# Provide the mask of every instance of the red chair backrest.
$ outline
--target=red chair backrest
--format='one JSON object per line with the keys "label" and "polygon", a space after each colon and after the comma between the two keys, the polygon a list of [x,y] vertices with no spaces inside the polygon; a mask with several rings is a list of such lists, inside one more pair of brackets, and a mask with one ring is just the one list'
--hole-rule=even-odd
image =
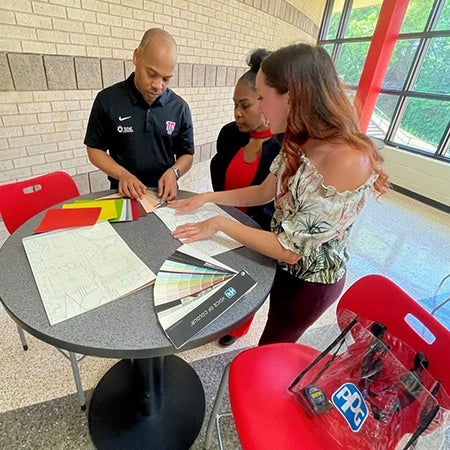
{"label": "red chair backrest", "polygon": [[362,317],[383,323],[389,332],[413,348],[415,352],[424,352],[429,362],[428,372],[436,379],[441,381],[446,391],[450,394],[450,359],[449,355],[450,343],[450,331],[403,290],[391,280],[380,275],[367,275],[354,283],[342,296],[337,307],[338,312],[342,309],[348,309]]}
{"label": "red chair backrest", "polygon": [[25,180],[0,186],[0,214],[9,233],[12,233],[20,226],[30,218],[48,208],[66,200],[79,196],[79,191],[75,182],[69,174],[61,171],[55,172]]}

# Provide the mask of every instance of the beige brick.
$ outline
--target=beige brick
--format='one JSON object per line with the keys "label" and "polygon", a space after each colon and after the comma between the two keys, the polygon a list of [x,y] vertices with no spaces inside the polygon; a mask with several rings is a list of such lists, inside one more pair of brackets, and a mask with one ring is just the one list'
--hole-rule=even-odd
{"label": "beige brick", "polygon": [[33,145],[27,146],[27,151],[28,155],[32,156],[35,155],[46,154],[50,152],[55,152],[58,150],[57,145],[56,143],[44,143],[46,144]]}
{"label": "beige brick", "polygon": [[76,89],[78,90],[74,90],[64,91],[64,99],[67,100],[87,100],[92,101],[92,91],[90,90],[82,90]]}
{"label": "beige brick", "polygon": [[51,111],[51,107],[50,103],[43,103],[45,102],[39,103],[34,102],[32,103],[22,103],[18,105],[19,107],[19,112],[20,114],[25,113],[32,113],[47,112]]}
{"label": "beige brick", "polygon": [[98,13],[97,16],[97,23],[116,27],[120,27],[122,22],[121,18],[118,16],[116,16],[108,14],[104,14]]}
{"label": "beige brick", "polygon": [[1,128],[0,129],[0,138],[10,138],[19,136],[23,136],[23,134],[21,126],[5,126]]}
{"label": "beige brick", "polygon": [[154,13],[154,20],[156,24],[162,25],[166,24],[170,25],[171,23],[171,17],[163,14]]}
{"label": "beige brick", "polygon": [[23,40],[27,39],[36,40],[36,33],[34,29],[26,27],[14,25],[2,25],[2,30],[1,32],[2,38],[9,38]]}
{"label": "beige brick", "polygon": [[88,57],[105,58],[110,58],[113,56],[113,52],[111,48],[103,47],[94,47],[88,46],[86,50],[86,51]]}
{"label": "beige brick", "polygon": [[167,5],[169,4],[164,4],[163,7],[163,14],[169,15],[173,17],[180,17],[180,9]]}
{"label": "beige brick", "polygon": [[111,36],[110,27],[106,25],[87,23],[84,24],[84,29],[86,33],[101,36]]}
{"label": "beige brick", "polygon": [[121,2],[120,2],[122,5],[131,7],[137,9],[143,9],[144,4],[143,0],[121,0]]}
{"label": "beige brick", "polygon": [[144,0],[144,5],[143,9],[147,11],[152,11],[155,13],[162,13],[163,11],[163,4],[161,3],[157,3],[153,0]]}
{"label": "beige brick", "polygon": [[83,128],[82,123],[82,121],[68,121],[64,122],[59,122],[54,124],[55,131],[58,132],[65,131],[78,130]]}
{"label": "beige brick", "polygon": [[22,41],[22,48],[24,53],[50,54],[54,54],[57,52],[55,44],[44,42],[26,41]]}
{"label": "beige brick", "polygon": [[33,175],[38,175],[42,174],[59,170],[61,170],[61,164],[58,162],[54,162],[52,163],[37,164],[31,168]]}
{"label": "beige brick", "polygon": [[78,145],[78,148],[74,148],[73,153],[75,157],[86,157],[86,148],[85,146],[79,147]]}
{"label": "beige brick", "polygon": [[52,102],[52,110],[55,111],[63,111],[78,110],[80,109],[79,102],[77,101],[55,101],[57,102]]}
{"label": "beige brick", "polygon": [[0,183],[4,183],[11,182],[15,181],[19,179],[24,179],[29,178],[32,174],[30,168],[20,168],[22,169],[17,169],[0,171]]}
{"label": "beige brick", "polygon": [[188,9],[193,12],[198,14],[201,15],[203,14],[203,7],[200,5],[193,2],[189,2],[188,5]]}
{"label": "beige brick", "polygon": [[0,23],[9,24],[14,25],[12,24],[16,24],[16,21],[14,12],[10,11],[0,10]]}
{"label": "beige brick", "polygon": [[0,103],[0,115],[5,117],[3,117],[3,119],[8,115],[13,114],[13,115],[18,113],[18,109],[16,104],[8,103]]}
{"label": "beige brick", "polygon": [[32,4],[34,13],[39,15],[51,17],[57,17],[66,18],[66,8],[62,6],[58,5],[54,5],[37,1],[33,1]]}
{"label": "beige brick", "polygon": [[18,168],[25,167],[32,167],[45,162],[45,157],[42,155],[35,155],[31,156],[27,156],[23,158],[13,160],[14,164],[14,167]]}
{"label": "beige brick", "polygon": [[144,22],[141,20],[131,19],[124,17],[122,19],[122,27],[127,28],[135,30],[144,30]]}
{"label": "beige brick", "polygon": [[15,91],[12,91],[8,92],[0,92],[0,104],[7,103],[20,103],[29,102],[33,100],[33,95],[31,92]]}
{"label": "beige brick", "polygon": [[41,138],[38,134],[37,136],[28,136],[9,138],[9,143],[11,147],[21,147],[29,145],[33,145],[41,142]]}
{"label": "beige brick", "polygon": [[70,131],[70,138],[73,140],[80,140],[81,143],[85,136],[85,131],[84,129],[82,130],[74,130]]}
{"label": "beige brick", "polygon": [[[80,142],[78,141],[71,140],[69,141],[65,141],[56,143],[59,150],[63,150],[76,149],[80,147]],[[83,153],[86,153],[86,149],[84,145],[82,147]]]}
{"label": "beige brick", "polygon": [[55,131],[55,127],[53,123],[47,123],[45,124],[40,124],[26,125],[22,127],[24,135],[26,136],[33,135],[37,135],[45,133],[51,133]]}
{"label": "beige brick", "polygon": [[172,26],[178,28],[188,28],[189,24],[188,20],[180,18],[172,18]]}
{"label": "beige brick", "polygon": [[58,44],[56,45],[57,49],[57,54],[62,55],[82,56],[86,56],[86,47],[85,47],[81,45],[65,44]]}
{"label": "beige brick", "polygon": [[71,168],[75,168],[79,166],[87,163],[87,156],[83,158],[74,158],[71,160],[66,161],[62,161],[62,168],[64,169]]}
{"label": "beige brick", "polygon": [[16,39],[8,39],[0,38],[0,51],[9,52],[20,52],[22,51],[21,42]]}
{"label": "beige brick", "polygon": [[32,11],[31,2],[30,0],[2,0],[1,5],[2,8],[6,10],[19,12],[17,11],[30,12]]}
{"label": "beige brick", "polygon": [[52,3],[57,4],[68,7],[77,8],[81,9],[81,0],[51,0]]}
{"label": "beige brick", "polygon": [[81,22],[96,22],[96,13],[92,11],[87,11],[79,9],[69,8],[67,8],[67,16],[68,18],[73,20],[77,20]]}
{"label": "beige brick", "polygon": [[14,168],[12,161],[8,160],[0,160],[0,171],[11,170]]}
{"label": "beige brick", "polygon": [[57,122],[66,121],[68,120],[68,116],[67,112],[51,112],[49,113],[41,113],[37,114],[37,116],[39,123],[53,123]]}
{"label": "beige brick", "polygon": [[82,0],[82,9],[87,10],[91,10],[103,13],[107,13],[108,11],[108,5],[106,2],[94,0]]}
{"label": "beige brick", "polygon": [[99,45],[103,47],[114,48],[123,48],[123,40],[119,38],[110,37],[106,37],[100,36],[98,39]]}
{"label": "beige brick", "polygon": [[38,123],[38,119],[36,114],[24,114],[20,115],[13,115],[3,116],[3,122],[4,126],[8,127],[12,126],[12,127],[16,126],[25,125],[36,124]]}
{"label": "beige brick", "polygon": [[[98,37],[96,36],[77,33],[70,33],[70,40],[72,44],[77,44],[83,46],[89,46],[98,45]],[[80,25],[78,23],[78,29]]]}
{"label": "beige brick", "polygon": [[45,134],[41,136],[42,140],[42,143],[49,143],[62,141],[66,140],[70,140],[70,133],[68,132],[61,132],[55,133],[57,132],[49,134]]}
{"label": "beige brick", "polygon": [[80,31],[80,24],[79,22],[75,20],[63,19],[54,18],[53,21],[53,28],[56,30],[61,30],[66,32],[70,32],[79,33]]}
{"label": "beige brick", "polygon": [[27,156],[26,148],[24,147],[10,148],[10,147],[8,143],[6,139],[7,146],[6,147],[2,145],[0,148],[3,148],[0,152],[0,160],[12,159]]}
{"label": "beige brick", "polygon": [[51,162],[69,160],[73,158],[73,152],[69,150],[65,151],[62,151],[64,152],[59,151],[55,153],[47,153],[45,156],[46,161]]}
{"label": "beige brick", "polygon": [[133,40],[133,46],[135,47],[137,46],[139,42],[135,42],[134,31],[129,29],[125,29],[120,27],[119,28],[115,27],[111,27],[111,36],[121,38]]}
{"label": "beige brick", "polygon": [[0,157],[1,159],[2,151],[2,150],[9,149],[9,147],[8,140],[6,138],[2,138],[1,140],[0,138]]}
{"label": "beige brick", "polygon": [[80,110],[90,110],[92,106],[93,101],[93,97],[92,99],[86,100],[82,100],[78,103],[80,103]]}
{"label": "beige brick", "polygon": [[37,30],[38,39],[40,40],[58,43],[66,43],[70,42],[70,36],[68,32],[59,31],[41,30]]}
{"label": "beige brick", "polygon": [[133,18],[136,19],[143,20],[146,24],[145,29],[147,29],[154,25],[154,10],[146,11],[148,10],[139,10],[133,9]]}
{"label": "beige brick", "polygon": [[52,29],[52,20],[48,17],[41,16],[32,14],[22,13],[16,13],[17,24],[30,27],[41,28]]}
{"label": "beige brick", "polygon": [[129,7],[118,5],[110,4],[109,7],[109,12],[111,15],[115,15],[121,17],[133,17],[133,9]]}
{"label": "beige brick", "polygon": [[120,50],[122,49],[112,49],[112,55],[108,55],[111,56],[115,59],[121,59],[126,60],[130,58],[130,54],[131,56],[133,52],[128,49]]}
{"label": "beige brick", "polygon": [[64,98],[64,91],[59,91],[56,90],[52,91],[37,91],[33,92],[33,99],[38,102],[54,101],[63,100]]}

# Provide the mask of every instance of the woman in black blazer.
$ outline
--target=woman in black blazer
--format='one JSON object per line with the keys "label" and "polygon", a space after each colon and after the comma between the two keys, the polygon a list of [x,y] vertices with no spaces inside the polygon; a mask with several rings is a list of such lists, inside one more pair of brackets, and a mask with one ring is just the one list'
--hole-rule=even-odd
{"label": "woman in black blazer", "polygon": [[[219,191],[235,189],[260,184],[264,181],[269,172],[270,166],[274,158],[279,154],[282,135],[273,136],[265,119],[259,109],[259,98],[255,88],[255,81],[262,59],[270,53],[264,49],[259,49],[251,54],[248,62],[250,69],[241,76],[236,85],[233,98],[235,121],[227,124],[221,129],[217,140],[217,154],[211,159],[210,170],[213,189]],[[251,217],[265,230],[270,230],[270,224],[274,209],[273,201],[264,205],[246,208],[240,208]],[[231,345],[237,338],[246,334],[253,319],[251,319],[229,334],[222,337],[218,342],[223,346]]]}

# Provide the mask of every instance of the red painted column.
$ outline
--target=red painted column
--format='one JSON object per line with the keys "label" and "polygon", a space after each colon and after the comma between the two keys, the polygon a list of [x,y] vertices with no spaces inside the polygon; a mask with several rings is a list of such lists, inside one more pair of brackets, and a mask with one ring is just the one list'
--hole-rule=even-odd
{"label": "red painted column", "polygon": [[367,57],[362,72],[361,78],[356,92],[355,103],[357,105],[360,117],[360,126],[362,131],[366,132],[387,70],[407,8],[409,0],[384,0],[382,4],[378,21],[369,48]]}

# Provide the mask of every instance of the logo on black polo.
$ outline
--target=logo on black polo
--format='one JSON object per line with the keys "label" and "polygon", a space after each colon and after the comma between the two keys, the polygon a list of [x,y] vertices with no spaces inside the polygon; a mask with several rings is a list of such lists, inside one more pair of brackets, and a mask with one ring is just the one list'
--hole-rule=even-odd
{"label": "logo on black polo", "polygon": [[131,126],[121,126],[120,124],[117,128],[117,131],[120,133],[134,133],[133,127]]}
{"label": "logo on black polo", "polygon": [[176,126],[176,122],[170,121],[166,121],[166,131],[169,136],[174,132]]}

